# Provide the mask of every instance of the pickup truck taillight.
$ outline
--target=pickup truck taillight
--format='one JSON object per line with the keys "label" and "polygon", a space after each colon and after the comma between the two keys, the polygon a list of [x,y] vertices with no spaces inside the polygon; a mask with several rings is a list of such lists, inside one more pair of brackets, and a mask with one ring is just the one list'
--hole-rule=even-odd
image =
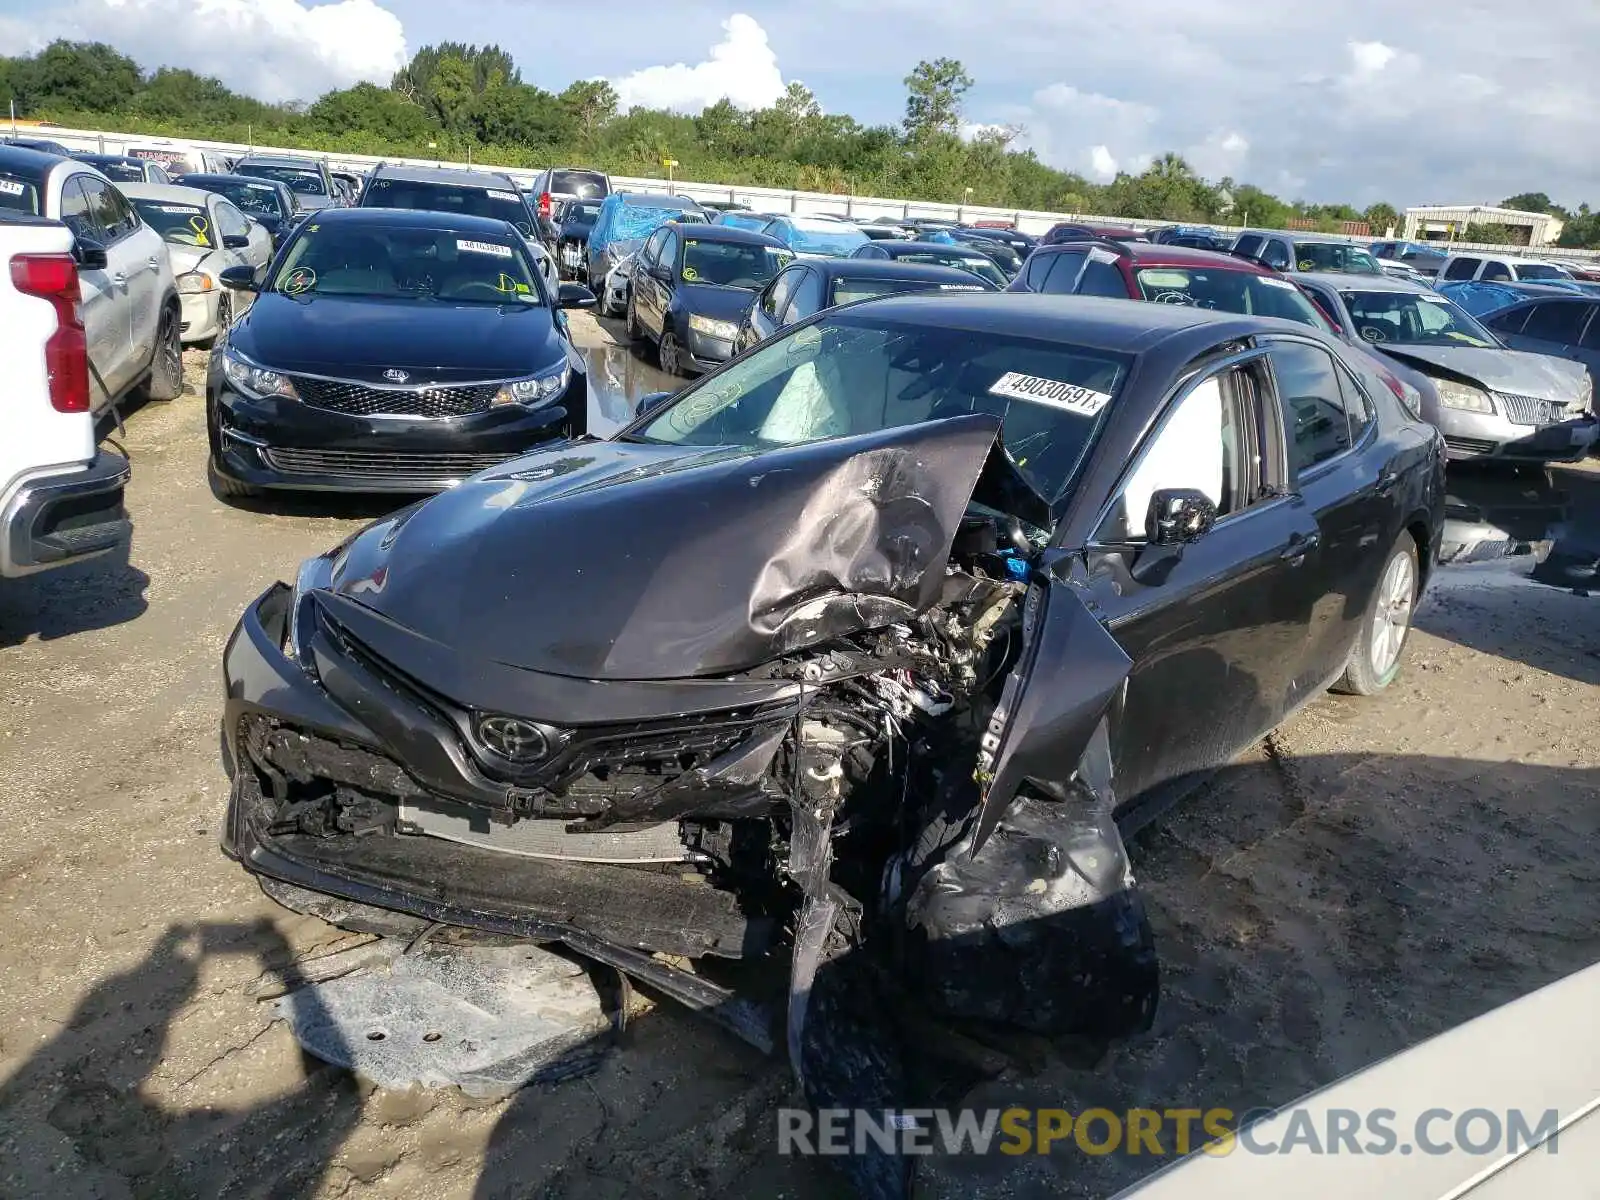
{"label": "pickup truck taillight", "polygon": [[538,215],[545,220],[550,220],[553,209],[553,200],[552,196],[548,191],[540,194],[537,201],[538,211]]}
{"label": "pickup truck taillight", "polygon": [[86,336],[80,313],[81,296],[76,262],[67,254],[14,255],[10,261],[11,282],[18,292],[50,301],[56,312],[57,328],[45,342],[45,356],[50,402],[55,410],[65,413],[88,413],[90,406]]}

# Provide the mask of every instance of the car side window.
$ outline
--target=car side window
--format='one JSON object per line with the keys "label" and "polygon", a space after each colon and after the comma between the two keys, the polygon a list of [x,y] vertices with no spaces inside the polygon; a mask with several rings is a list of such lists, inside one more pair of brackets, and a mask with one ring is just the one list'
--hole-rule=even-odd
{"label": "car side window", "polygon": [[1509,281],[1514,278],[1508,264],[1493,260],[1486,260],[1483,265],[1479,278],[1484,281]]}
{"label": "car side window", "polygon": [[1081,267],[1087,255],[1087,250],[1072,250],[1058,253],[1052,256],[1048,272],[1043,278],[1037,290],[1047,294],[1067,295],[1073,293]]}
{"label": "car side window", "polygon": [[824,281],[817,271],[806,269],[794,289],[783,320],[786,325],[803,319],[821,310],[824,305],[823,295]]}
{"label": "car side window", "polygon": [[639,255],[639,264],[646,267],[655,265],[658,260],[662,242],[665,237],[665,230],[658,230],[648,238]]}
{"label": "car side window", "polygon": [[1259,253],[1263,240],[1259,235],[1241,235],[1236,241],[1232,251],[1240,255],[1254,256]]}
{"label": "car side window", "polygon": [[1035,252],[1029,256],[1022,273],[1022,284],[1028,291],[1040,292],[1043,280],[1048,274],[1054,255]]}
{"label": "car side window", "polygon": [[676,267],[680,245],[680,239],[676,231],[668,230],[659,248],[659,264],[671,270]]}
{"label": "car side window", "polygon": [[1593,305],[1588,302],[1576,300],[1551,300],[1532,306],[1521,332],[1524,336],[1562,345],[1575,344],[1580,340]]}
{"label": "car side window", "polygon": [[1339,362],[1338,375],[1350,432],[1352,445],[1358,445],[1377,421],[1376,407],[1367,389],[1371,382],[1371,374],[1359,375],[1350,369],[1346,363]]}
{"label": "car side window", "polygon": [[242,213],[229,202],[225,200],[217,200],[214,206],[215,216],[219,232],[223,237],[238,236],[248,236],[249,230],[248,222]]}
{"label": "car side window", "polygon": [[68,178],[63,185],[61,199],[61,219],[76,238],[102,242],[106,236],[99,227],[83,185],[85,176],[75,175]]}
{"label": "car side window", "polygon": [[1292,264],[1292,257],[1288,244],[1275,238],[1267,242],[1262,252],[1261,259],[1264,264],[1278,270],[1288,270]]}
{"label": "car side window", "polygon": [[1475,277],[1480,260],[1472,257],[1459,257],[1449,263],[1443,274],[1444,280],[1469,280]]}
{"label": "car side window", "polygon": [[1493,314],[1484,319],[1484,324],[1496,332],[1506,334],[1516,334],[1521,332],[1528,319],[1532,306],[1515,306]]}
{"label": "car side window", "polygon": [[1175,401],[1148,442],[1141,447],[1096,536],[1099,541],[1112,544],[1145,541],[1148,510],[1156,490],[1191,489],[1201,492],[1217,506],[1219,519],[1244,508],[1259,491],[1255,465],[1259,424],[1255,419],[1255,391],[1246,382],[1243,371],[1231,370],[1200,379]]}
{"label": "car side window", "polygon": [[796,267],[781,273],[764,295],[761,306],[764,315],[775,320],[779,312],[786,304],[796,286],[807,269],[802,267]]}
{"label": "car side window", "polygon": [[1125,299],[1129,298],[1128,286],[1115,260],[1107,261],[1098,253],[1091,250],[1077,284],[1077,293],[1086,295]]}
{"label": "car side window", "polygon": [[1276,377],[1284,424],[1290,469],[1297,475],[1350,449],[1353,443],[1341,382],[1330,354],[1321,348],[1304,343],[1285,342],[1273,345],[1270,354]]}

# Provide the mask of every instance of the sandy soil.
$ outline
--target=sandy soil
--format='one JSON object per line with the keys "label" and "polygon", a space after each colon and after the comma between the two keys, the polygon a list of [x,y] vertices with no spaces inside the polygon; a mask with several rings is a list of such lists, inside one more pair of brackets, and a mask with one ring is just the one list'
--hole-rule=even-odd
{"label": "sandy soil", "polygon": [[[218,656],[241,608],[271,581],[385,508],[382,502],[295,503],[257,512],[223,505],[205,487],[202,403],[193,395],[131,414],[124,440],[136,468],[130,498],[137,529],[132,556],[0,586],[0,1060],[0,1194],[24,1196],[510,1196],[841,1196],[843,1185],[825,1166],[778,1157],[773,1110],[793,1098],[784,1069],[696,1019],[665,1006],[634,1025],[597,1075],[485,1105],[445,1092],[382,1093],[302,1056],[284,1026],[271,1021],[252,984],[356,939],[276,907],[216,847],[226,785],[217,760]],[[1137,839],[1135,864],[1150,900],[1167,977],[1156,1028],[1087,1070],[1047,1051],[975,1092],[973,1104],[1233,1106],[1279,1103],[1600,958],[1600,789],[1595,714],[1600,692],[1600,600],[1527,581],[1527,559],[1444,569],[1421,617],[1402,682],[1377,701],[1325,698]],[[1104,1195],[1155,1165],[1149,1160],[1089,1160],[1071,1151],[1043,1160],[933,1163],[919,1187],[926,1195]],[[589,321],[580,322],[596,368],[595,427],[617,420],[657,378]],[[1600,530],[1600,472],[1557,472],[1579,529]]]}

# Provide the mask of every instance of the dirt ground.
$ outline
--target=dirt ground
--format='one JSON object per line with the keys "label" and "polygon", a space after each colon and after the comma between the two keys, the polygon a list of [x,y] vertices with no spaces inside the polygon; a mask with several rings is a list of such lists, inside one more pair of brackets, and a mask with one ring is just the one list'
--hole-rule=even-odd
{"label": "dirt ground", "polygon": [[[133,412],[121,439],[134,463],[132,556],[0,585],[0,1067],[0,1194],[22,1196],[683,1196],[838,1196],[846,1190],[826,1165],[778,1156],[774,1110],[794,1098],[785,1068],[669,1005],[635,1023],[596,1075],[488,1104],[444,1092],[380,1092],[304,1057],[250,985],[360,938],[278,908],[216,848],[226,789],[217,755],[221,649],[242,608],[269,583],[387,507],[382,501],[295,502],[252,511],[223,504],[205,486],[202,400],[196,395]],[[1532,557],[1440,568],[1398,684],[1377,701],[1324,698],[1135,840],[1135,865],[1150,902],[1166,978],[1155,1029],[1087,1069],[1047,1052],[969,1096],[974,1105],[1235,1107],[1277,1104],[1600,959],[1599,599],[1527,579]],[[918,1188],[924,1195],[1104,1196],[1158,1164],[1148,1159],[1087,1159],[1070,1148],[1047,1159],[930,1163]],[[1600,550],[1600,474],[1590,466],[1532,479],[1475,481],[1526,520],[1565,519],[1563,547]],[[576,323],[591,351],[594,427],[605,429],[659,379],[588,319]]]}

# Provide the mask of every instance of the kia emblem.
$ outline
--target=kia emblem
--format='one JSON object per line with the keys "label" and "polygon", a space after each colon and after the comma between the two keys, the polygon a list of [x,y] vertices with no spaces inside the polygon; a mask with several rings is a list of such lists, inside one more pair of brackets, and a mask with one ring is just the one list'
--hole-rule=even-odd
{"label": "kia emblem", "polygon": [[403,370],[390,368],[383,371],[382,375],[384,379],[397,384],[403,384],[409,381],[410,377],[409,372]]}

